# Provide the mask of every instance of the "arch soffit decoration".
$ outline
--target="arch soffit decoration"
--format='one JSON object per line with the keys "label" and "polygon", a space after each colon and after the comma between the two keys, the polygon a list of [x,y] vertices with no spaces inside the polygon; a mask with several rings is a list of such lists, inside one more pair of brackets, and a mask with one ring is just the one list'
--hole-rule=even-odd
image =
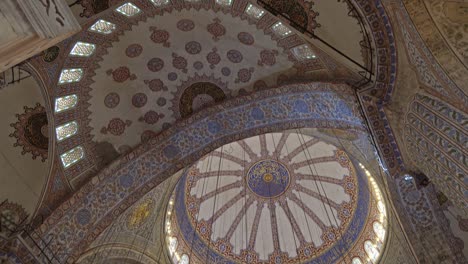
{"label": "arch soffit decoration", "polygon": [[[363,98],[366,113],[372,121],[371,125],[376,133],[387,134],[390,130],[388,123],[383,112],[382,105],[389,100],[394,85],[396,70],[396,52],[393,39],[393,35],[390,23],[380,2],[362,2],[355,3],[361,10],[370,26],[377,49],[377,62],[376,69],[377,81],[375,86],[362,92],[359,97]],[[111,169],[106,169],[96,177],[87,185],[78,192],[69,200],[56,210],[41,228],[42,233],[47,233],[52,234],[57,232],[61,225],[66,224],[70,220],[70,224],[74,224],[73,216],[77,219],[88,218],[93,221],[104,216],[105,212],[104,213],[96,211],[88,214],[83,211],[79,211],[79,206],[82,198],[86,193],[90,193],[104,176],[110,174]],[[390,170],[394,175],[400,170],[401,162],[396,144],[392,144],[394,140],[391,135],[388,137],[379,138],[380,147],[384,154]],[[258,133],[263,132],[272,131],[283,126],[284,129],[295,127],[305,127],[306,123],[318,125],[326,125],[326,121],[319,122],[311,120],[303,120],[299,123],[277,124],[277,127],[264,127],[264,131],[257,131]],[[118,168],[131,163],[131,160],[140,155],[143,147],[139,147],[133,152],[114,163]],[[83,230],[77,233],[78,236],[84,238],[88,241],[95,236],[84,231],[91,227],[87,224],[78,229]],[[92,227],[100,231],[111,222],[112,216],[108,216]],[[127,197],[116,212],[121,212],[130,204],[138,199],[131,197]],[[77,254],[87,243],[82,243],[78,248],[74,248],[73,254]],[[58,70],[54,74],[46,73],[54,81],[58,76]],[[165,148],[165,152],[169,155],[174,154],[174,149],[169,148]],[[145,188],[153,187],[160,181],[156,180]],[[167,135],[173,131],[168,130],[160,136],[162,137]],[[237,137],[245,137],[248,133],[245,131]],[[233,100],[222,105],[229,105],[239,100]],[[201,115],[198,114],[188,120],[192,121]],[[214,145],[219,144],[214,141]],[[71,239],[70,241],[80,241]],[[56,228],[51,227],[55,224]],[[187,160],[193,160],[193,157]],[[184,167],[179,164],[178,167]],[[217,106],[215,109],[219,110]],[[69,244],[75,246],[76,244]],[[71,40],[67,43],[70,44]]]}
{"label": "arch soffit decoration", "polygon": [[[324,83],[291,85],[229,100],[219,105],[201,111],[190,118],[177,124],[118,160],[110,167],[104,170],[94,178],[54,212],[40,228],[42,235],[55,238],[52,247],[58,247],[61,243],[69,246],[63,253],[63,260],[72,255],[69,261],[74,261],[83,250],[119,215],[142,196],[175,172],[194,162],[203,155],[226,143],[250,136],[275,131],[306,127],[351,129],[365,131],[357,109],[350,109],[347,101],[339,96],[345,95],[349,98],[353,98],[348,85]],[[96,196],[105,192],[107,197],[104,202]]]}

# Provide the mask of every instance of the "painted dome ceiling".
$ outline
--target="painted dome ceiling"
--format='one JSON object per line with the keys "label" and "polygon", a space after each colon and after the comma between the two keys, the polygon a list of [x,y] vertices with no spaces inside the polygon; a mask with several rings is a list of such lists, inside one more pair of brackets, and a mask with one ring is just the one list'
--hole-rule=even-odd
{"label": "painted dome ceiling", "polygon": [[[83,69],[75,89],[79,87],[86,102],[86,114],[85,129],[96,142],[109,142],[119,153],[124,153],[180,120],[203,108],[233,97],[302,80],[355,80],[360,78],[342,63],[334,59],[320,48],[310,43],[296,31],[262,9],[245,1],[215,1],[209,4],[196,1],[187,1],[183,4],[164,1],[141,0],[117,6],[100,15],[100,19],[88,23],[70,46],[70,55],[65,62],[64,69]],[[324,31],[315,20],[317,15],[311,8],[309,14],[304,7],[297,3],[284,5],[281,10],[285,12],[301,10],[312,30]],[[354,21],[348,32],[355,32],[351,46],[358,50],[361,37],[353,17],[345,16],[340,23],[350,25],[349,20]],[[347,5],[341,3],[332,7],[347,11]],[[62,87],[70,86],[65,82]]]}
{"label": "painted dome ceiling", "polygon": [[385,235],[385,210],[374,180],[355,164],[345,152],[332,145],[313,137],[295,133],[271,133],[250,138],[225,145],[210,153],[186,170],[175,188],[173,196],[169,203],[166,219],[166,231],[169,251],[175,263],[331,263],[376,261],[382,249]]}

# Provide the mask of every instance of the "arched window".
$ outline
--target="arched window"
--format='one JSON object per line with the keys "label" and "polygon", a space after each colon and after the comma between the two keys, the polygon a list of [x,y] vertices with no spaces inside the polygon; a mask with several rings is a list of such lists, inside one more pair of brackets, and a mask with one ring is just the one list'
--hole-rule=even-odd
{"label": "arched window", "polygon": [[360,258],[358,257],[354,257],[352,260],[352,264],[362,264],[362,262]]}
{"label": "arched window", "polygon": [[170,237],[169,240],[169,250],[172,255],[175,251],[176,251],[178,243],[178,241],[176,237]]}
{"label": "arched window", "polygon": [[385,236],[385,229],[381,223],[376,221],[373,224],[373,228],[375,233],[379,239],[379,240],[383,241],[383,240]]}
{"label": "arched window", "polygon": [[190,262],[189,263],[189,258],[187,254],[183,254],[180,260],[179,264],[189,264]]}
{"label": "arched window", "polygon": [[367,254],[372,262],[373,264],[377,260],[379,256],[379,252],[375,245],[370,241],[368,239],[364,244],[364,248]]}

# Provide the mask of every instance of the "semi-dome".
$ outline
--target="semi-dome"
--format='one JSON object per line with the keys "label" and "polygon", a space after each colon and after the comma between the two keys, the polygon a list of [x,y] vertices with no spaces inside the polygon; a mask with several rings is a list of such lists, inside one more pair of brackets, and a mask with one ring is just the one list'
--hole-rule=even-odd
{"label": "semi-dome", "polygon": [[225,145],[210,153],[185,170],[170,199],[166,217],[166,234],[169,253],[174,263],[371,263],[377,261],[383,248],[386,225],[385,207],[376,183],[361,164],[356,164],[346,152],[333,145],[307,135],[289,132],[264,134]]}

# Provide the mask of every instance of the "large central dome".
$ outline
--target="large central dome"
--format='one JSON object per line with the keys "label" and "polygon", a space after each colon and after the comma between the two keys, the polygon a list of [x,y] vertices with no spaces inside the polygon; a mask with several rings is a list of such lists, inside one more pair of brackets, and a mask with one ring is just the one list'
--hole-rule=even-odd
{"label": "large central dome", "polygon": [[[345,152],[332,145],[306,135],[295,133],[271,133],[250,138],[225,145],[210,153],[186,170],[176,187],[168,210],[167,229],[171,234],[169,244],[169,251],[186,252],[181,260],[179,255],[174,261],[180,263],[187,263],[190,255],[190,263],[306,263],[313,261],[319,263],[334,263],[342,260],[346,252],[351,252],[366,226],[371,207],[368,183],[366,176],[356,170],[353,163]],[[353,256],[348,256],[348,263]]]}

